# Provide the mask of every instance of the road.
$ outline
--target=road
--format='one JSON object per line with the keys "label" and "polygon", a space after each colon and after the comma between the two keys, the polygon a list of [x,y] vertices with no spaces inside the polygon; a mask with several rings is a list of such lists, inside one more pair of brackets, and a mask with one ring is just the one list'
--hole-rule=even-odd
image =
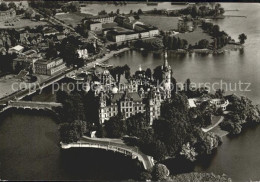
{"label": "road", "polygon": [[[0,105],[4,105],[5,104],[9,101],[11,100],[15,100],[19,98],[26,97],[24,96],[30,95],[36,92],[32,92],[31,88],[28,88],[24,90],[20,90],[12,94],[1,99],[0,100]],[[46,87],[51,84],[55,82],[55,80],[59,80],[63,78],[70,72],[74,70],[75,69],[68,69],[61,73],[52,77],[45,81],[39,84],[38,83],[34,83],[36,84],[36,89],[35,91]]]}
{"label": "road", "polygon": [[224,116],[221,116],[219,120],[214,124],[212,125],[214,126],[211,126],[205,129],[206,128],[202,128],[203,131],[206,132],[207,132],[213,129],[217,126],[224,120]]}

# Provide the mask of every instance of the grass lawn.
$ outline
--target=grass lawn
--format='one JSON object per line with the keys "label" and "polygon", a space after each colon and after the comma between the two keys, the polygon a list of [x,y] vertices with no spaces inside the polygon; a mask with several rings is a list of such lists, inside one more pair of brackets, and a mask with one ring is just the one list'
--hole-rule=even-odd
{"label": "grass lawn", "polygon": [[[143,15],[141,16],[140,17],[140,21],[148,25],[151,25],[157,27],[161,30],[168,31],[166,30],[177,29],[178,27],[178,17],[174,17],[156,16],[151,15],[145,16],[147,15]],[[214,42],[213,41],[212,37],[205,33],[203,31],[200,27],[197,27],[193,32],[181,33],[180,33],[174,36],[181,38],[182,39],[186,39],[188,42],[188,44],[194,45],[202,39],[206,39],[210,42]]]}
{"label": "grass lawn", "polygon": [[199,27],[197,27],[193,32],[181,33],[180,33],[174,36],[181,38],[182,39],[186,39],[188,42],[188,44],[195,45],[195,43],[199,42],[200,40],[205,39],[209,41],[210,43],[214,41],[213,40],[211,36],[206,33],[204,33],[202,29]]}
{"label": "grass lawn", "polygon": [[172,29],[177,29],[178,27],[178,17],[171,17],[159,16],[147,15],[144,15],[140,16],[140,21],[148,25],[151,25],[157,27],[161,30],[167,30],[165,31]]}
{"label": "grass lawn", "polygon": [[65,22],[66,24],[71,25],[74,27],[75,27],[82,22],[80,21],[87,16],[87,14],[79,13],[67,13],[65,14],[55,15],[55,17]]}
{"label": "grass lawn", "polygon": [[8,28],[22,28],[27,26],[32,27],[38,26],[40,25],[44,25],[48,24],[47,22],[43,21],[34,21],[27,19],[20,19],[17,21],[8,21],[12,24],[14,24],[14,26],[5,26],[5,22],[0,22],[0,27],[1,29]]}

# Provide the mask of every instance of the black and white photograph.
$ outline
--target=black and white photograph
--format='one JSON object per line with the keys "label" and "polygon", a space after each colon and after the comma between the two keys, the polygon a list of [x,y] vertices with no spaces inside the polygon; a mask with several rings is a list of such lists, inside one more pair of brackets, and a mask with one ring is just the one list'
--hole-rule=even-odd
{"label": "black and white photograph", "polygon": [[140,0],[119,1],[105,0],[101,1],[37,0],[0,0],[0,181],[161,181],[184,182],[252,182],[260,181],[260,53],[260,3],[256,1],[203,1],[199,2]]}

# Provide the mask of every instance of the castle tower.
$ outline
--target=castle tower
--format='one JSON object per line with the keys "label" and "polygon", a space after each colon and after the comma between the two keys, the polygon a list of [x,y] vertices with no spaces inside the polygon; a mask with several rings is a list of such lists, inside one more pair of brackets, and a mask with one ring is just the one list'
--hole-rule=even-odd
{"label": "castle tower", "polygon": [[104,123],[104,122],[106,119],[106,114],[107,116],[106,109],[106,99],[104,94],[103,93],[102,91],[100,95],[99,110],[99,121],[100,123]]}
{"label": "castle tower", "polygon": [[162,67],[162,70],[163,86],[165,90],[165,93],[164,98],[170,98],[171,96],[171,77],[172,71],[171,66],[169,66],[167,58],[168,58],[167,53],[167,51],[165,51],[164,59],[164,63]]}

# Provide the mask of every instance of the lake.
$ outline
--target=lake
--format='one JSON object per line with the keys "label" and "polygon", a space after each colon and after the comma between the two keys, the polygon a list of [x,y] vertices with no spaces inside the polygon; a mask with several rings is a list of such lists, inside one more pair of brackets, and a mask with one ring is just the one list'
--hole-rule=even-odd
{"label": "lake", "polygon": [[[171,53],[168,56],[168,61],[173,70],[173,75],[178,82],[184,83],[187,78],[196,83],[220,83],[221,81],[231,85],[231,92],[228,88],[227,93],[233,93],[234,88],[239,82],[244,83],[243,90],[251,90],[249,91],[240,91],[237,89],[236,93],[240,95],[245,95],[252,99],[255,103],[260,104],[260,72],[259,74],[260,66],[260,53],[258,50],[260,46],[260,25],[259,21],[260,13],[260,4],[250,3],[251,4],[242,3],[240,4],[236,3],[222,3],[223,7],[228,10],[235,9],[239,9],[239,11],[227,11],[226,15],[244,15],[248,18],[235,17],[231,17],[219,20],[215,20],[214,23],[218,24],[220,28],[226,31],[230,36],[236,40],[238,40],[238,35],[244,33],[248,36],[245,45],[244,52],[236,51],[227,52],[223,55],[211,56],[213,55],[206,56],[194,55],[190,56],[188,55],[182,56]],[[163,55],[155,53],[140,52],[134,51],[130,51],[118,57],[111,58],[108,63],[115,65],[123,65],[127,64],[130,66],[132,73],[139,69],[139,64],[144,69],[150,68],[153,69],[157,66],[163,64]],[[246,83],[250,83],[249,89],[245,89]]]}
{"label": "lake", "polygon": [[91,4],[87,3],[86,6],[87,7],[81,7],[81,13],[91,14],[93,15],[97,15],[100,11],[104,10],[109,13],[112,11],[115,13],[119,8],[121,14],[122,13],[128,14],[131,11],[129,10],[138,11],[138,9],[141,9],[142,11],[146,11],[156,9],[154,8],[161,9],[168,9],[166,10],[180,9],[184,7],[186,7],[186,5],[171,5],[171,3],[169,2],[164,2],[162,3],[158,3],[158,6],[149,6],[145,4],[147,3],[130,3],[126,5],[120,5],[116,6],[112,4],[103,3],[95,4]]}
{"label": "lake", "polygon": [[21,110],[9,110],[0,116],[0,179],[17,180],[112,180],[110,179],[118,180],[135,178],[140,167],[139,162],[126,157],[122,154],[118,154],[113,152],[108,152],[104,150],[78,149],[61,150],[59,146],[59,141],[58,126],[54,117],[49,113],[41,111]]}

